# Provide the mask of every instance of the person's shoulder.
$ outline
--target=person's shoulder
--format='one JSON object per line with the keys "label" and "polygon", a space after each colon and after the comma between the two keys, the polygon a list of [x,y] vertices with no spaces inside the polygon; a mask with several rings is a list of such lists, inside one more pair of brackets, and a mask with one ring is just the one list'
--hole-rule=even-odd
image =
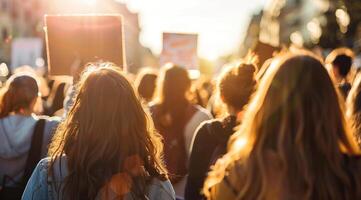
{"label": "person's shoulder", "polygon": [[36,199],[48,199],[48,177],[50,158],[45,158],[41,160],[40,160],[33,172],[25,188],[23,195],[21,199],[25,200]]}
{"label": "person's shoulder", "polygon": [[222,124],[220,120],[218,119],[212,119],[204,121],[197,127],[196,134],[194,141],[195,143],[199,143],[203,144],[204,142],[204,140],[208,140],[213,138],[216,137],[216,134],[218,131],[222,126]]}
{"label": "person's shoulder", "polygon": [[195,116],[198,116],[199,118],[206,119],[211,119],[213,118],[210,112],[206,109],[198,105],[193,105],[194,109],[195,107],[196,113],[195,111]]}
{"label": "person's shoulder", "polygon": [[209,129],[213,129],[217,127],[217,128],[222,126],[222,121],[219,119],[210,119],[205,121],[204,121],[200,124],[198,129],[204,129],[202,130]]}
{"label": "person's shoulder", "polygon": [[59,123],[61,120],[61,118],[56,116],[50,117],[51,116],[41,115],[37,115],[33,117],[37,120],[38,120],[42,119],[49,123]]}
{"label": "person's shoulder", "polygon": [[41,159],[37,165],[36,169],[38,172],[39,173],[45,175],[47,175],[50,164],[50,158],[48,157]]}
{"label": "person's shoulder", "polygon": [[61,120],[61,118],[59,117],[52,117],[41,115],[39,116],[34,116],[34,119],[36,119],[36,121],[41,120],[39,119],[45,120],[45,128],[46,132],[51,132],[60,124]]}
{"label": "person's shoulder", "polygon": [[210,112],[206,109],[199,105],[193,105],[194,108],[199,112],[203,113],[207,115],[210,115],[211,116]]}
{"label": "person's shoulder", "polygon": [[45,157],[47,158],[44,158],[40,160],[38,165],[44,168],[48,168],[50,161],[51,160],[50,157]]}
{"label": "person's shoulder", "polygon": [[149,196],[150,199],[162,199],[166,200],[171,199],[175,199],[175,192],[172,185],[169,180],[162,181],[156,178],[154,178],[151,183],[150,185]]}
{"label": "person's shoulder", "polygon": [[66,166],[66,164],[67,160],[65,155],[61,156],[60,156],[53,159],[51,157],[47,157],[40,160],[38,164],[39,166],[39,167],[48,169],[51,163],[54,163],[54,166],[58,165],[56,164],[61,164],[62,167]]}
{"label": "person's shoulder", "polygon": [[61,182],[66,176],[68,172],[67,165],[67,159],[65,155],[54,158],[48,157],[47,157],[39,161],[38,166],[40,173],[46,173],[48,174],[49,168],[53,169],[50,171],[52,172],[50,177],[49,175],[49,181]]}

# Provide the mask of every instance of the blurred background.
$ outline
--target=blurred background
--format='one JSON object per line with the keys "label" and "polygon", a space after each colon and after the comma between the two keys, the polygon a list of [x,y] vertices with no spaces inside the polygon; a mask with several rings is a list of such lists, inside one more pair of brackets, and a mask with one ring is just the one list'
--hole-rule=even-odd
{"label": "blurred background", "polygon": [[[305,47],[312,49],[321,49],[324,54],[330,49],[341,46],[347,46],[355,50],[356,54],[360,54],[361,40],[361,0],[355,0],[199,0],[62,0],[0,0],[0,63],[4,63],[13,68],[23,65],[44,68],[47,64],[43,29],[44,23],[43,19],[45,14],[100,13],[118,13],[124,16],[125,41],[127,62],[130,72],[136,73],[140,68],[147,66],[155,68],[159,67],[159,56],[162,46],[162,32],[198,33],[198,40],[199,71],[204,74],[212,74],[225,63],[229,62],[247,54],[248,50],[254,48],[259,40],[265,43],[280,47],[287,46]],[[36,48],[35,55],[27,55],[26,49],[33,49]]]}

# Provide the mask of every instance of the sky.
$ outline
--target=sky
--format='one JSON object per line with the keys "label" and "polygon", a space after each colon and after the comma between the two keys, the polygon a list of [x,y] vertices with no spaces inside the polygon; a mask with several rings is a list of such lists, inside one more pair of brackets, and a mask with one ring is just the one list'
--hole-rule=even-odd
{"label": "sky", "polygon": [[119,0],[127,4],[130,10],[139,13],[139,19],[142,31],[140,40],[143,45],[150,48],[155,54],[160,54],[162,46],[162,32],[198,33],[198,52],[199,56],[210,60],[213,60],[220,56],[228,54],[237,51],[240,45],[249,22],[251,15],[262,9],[267,0]]}

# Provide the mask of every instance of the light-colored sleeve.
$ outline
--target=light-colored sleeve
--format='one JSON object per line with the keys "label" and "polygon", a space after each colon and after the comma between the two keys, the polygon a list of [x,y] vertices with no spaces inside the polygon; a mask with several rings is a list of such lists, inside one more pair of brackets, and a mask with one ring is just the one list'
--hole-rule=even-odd
{"label": "light-colored sleeve", "polygon": [[27,184],[24,192],[22,198],[22,200],[47,200],[48,198],[48,187],[47,178],[48,174],[47,170],[48,166],[48,159],[44,159],[39,162],[32,175]]}
{"label": "light-colored sleeve", "polygon": [[206,110],[202,108],[198,108],[198,110],[187,124],[184,131],[185,144],[187,152],[188,159],[189,159],[191,150],[192,142],[195,135],[195,133],[198,127],[202,122],[212,119],[212,117],[210,113]]}

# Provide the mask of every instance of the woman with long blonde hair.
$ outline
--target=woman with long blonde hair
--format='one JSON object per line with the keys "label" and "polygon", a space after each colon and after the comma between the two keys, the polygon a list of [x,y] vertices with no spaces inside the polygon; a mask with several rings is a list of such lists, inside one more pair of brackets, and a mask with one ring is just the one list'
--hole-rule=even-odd
{"label": "woman with long blonde hair", "polygon": [[339,96],[322,62],[318,58],[307,52],[284,55],[275,59],[262,80],[257,91],[246,112],[242,124],[237,132],[231,139],[229,152],[218,161],[205,183],[204,191],[210,199],[249,199],[253,200],[264,199],[361,199],[361,183],[359,150],[352,136],[351,130],[345,120],[342,108],[339,101]]}
{"label": "woman with long blonde hair", "polygon": [[162,145],[160,136],[154,130],[150,118],[137,98],[131,85],[122,73],[119,68],[103,64],[91,67],[84,73],[77,87],[78,91],[72,107],[67,117],[58,128],[50,150],[50,157],[41,161],[35,170],[26,188],[23,198],[28,199],[36,198],[41,199],[122,199],[126,200],[133,199],[175,199],[173,189],[167,178],[167,172],[161,159],[162,153]]}

